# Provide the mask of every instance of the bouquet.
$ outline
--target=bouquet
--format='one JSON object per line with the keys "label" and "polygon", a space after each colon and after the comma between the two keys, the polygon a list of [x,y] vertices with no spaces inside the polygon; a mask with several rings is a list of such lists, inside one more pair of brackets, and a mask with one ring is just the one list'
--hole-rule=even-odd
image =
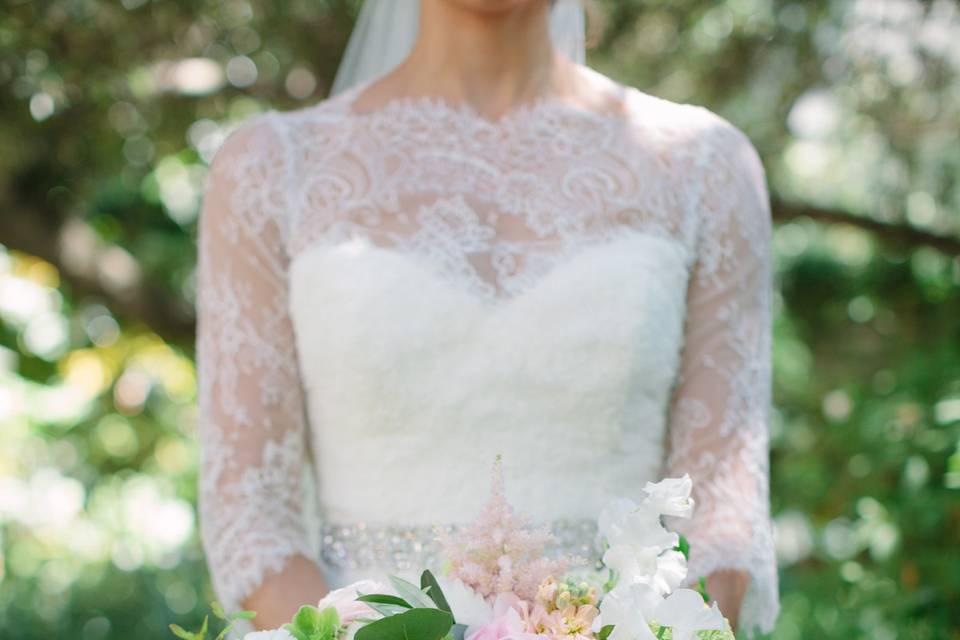
{"label": "bouquet", "polygon": [[[603,551],[602,560],[595,569],[577,573],[585,559],[569,556],[548,558],[543,551],[552,537],[548,527],[534,528],[525,516],[515,513],[504,497],[500,459],[496,461],[492,496],[474,523],[453,533],[439,532],[445,562],[439,575],[423,570],[418,585],[397,576],[388,576],[389,584],[367,579],[330,592],[315,606],[302,606],[292,621],[277,630],[248,633],[243,640],[691,640],[734,640],[732,629],[714,602],[709,607],[700,591],[677,587],[686,575],[685,541],[662,526],[661,515],[689,517],[693,508],[690,475],[647,483],[640,504],[624,498],[613,499],[601,512],[596,532]],[[174,633],[185,640],[205,640],[206,620],[201,634],[192,634],[175,627]],[[226,620],[252,616],[248,611],[229,617],[215,606],[215,614]]]}

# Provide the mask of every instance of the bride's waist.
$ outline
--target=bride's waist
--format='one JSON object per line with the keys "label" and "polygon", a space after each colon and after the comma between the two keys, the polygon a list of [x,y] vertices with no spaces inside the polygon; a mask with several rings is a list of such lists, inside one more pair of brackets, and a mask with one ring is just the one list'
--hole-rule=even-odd
{"label": "bride's waist", "polygon": [[[394,572],[439,567],[444,559],[444,550],[441,535],[445,533],[455,535],[463,531],[465,525],[457,524],[410,525],[357,522],[348,524],[324,522],[321,527],[320,557],[324,565],[335,570],[364,570]],[[597,520],[584,518],[562,518],[536,524],[546,526],[552,534],[544,547],[544,555],[551,557],[566,555],[582,558],[587,564],[596,562],[603,553],[597,542]]]}

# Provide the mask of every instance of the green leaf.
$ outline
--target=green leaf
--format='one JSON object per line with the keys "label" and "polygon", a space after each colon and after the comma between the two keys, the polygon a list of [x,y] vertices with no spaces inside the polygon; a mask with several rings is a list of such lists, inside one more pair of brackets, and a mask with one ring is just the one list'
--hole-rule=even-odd
{"label": "green leaf", "polygon": [[374,603],[372,602],[365,603],[373,610],[385,617],[387,616],[391,616],[400,614],[411,609],[410,607],[398,606],[400,605]]}
{"label": "green leaf", "polygon": [[187,631],[178,625],[174,624],[170,624],[169,627],[172,633],[179,638],[183,640],[194,640],[195,634]]}
{"label": "green leaf", "polygon": [[433,601],[439,609],[452,613],[452,610],[444,595],[436,578],[430,570],[424,570],[421,575],[421,589],[425,590],[427,594]]}
{"label": "green leaf", "polygon": [[222,640],[227,637],[228,633],[230,632],[233,627],[233,624],[229,624],[216,636],[215,640]]}
{"label": "green leaf", "polygon": [[214,615],[218,618],[222,620],[227,620],[227,616],[219,602],[215,601],[211,603],[211,609]]}
{"label": "green leaf", "polygon": [[284,625],[284,629],[291,633],[298,640],[333,640],[339,628],[339,615],[334,607],[326,607],[322,611],[312,606],[302,606],[295,615],[291,623]]}
{"label": "green leaf", "polygon": [[255,611],[239,611],[228,616],[230,620],[236,620],[241,619],[248,620],[253,619],[257,615]]}
{"label": "green leaf", "polygon": [[391,604],[406,608],[412,608],[408,602],[399,597],[388,594],[365,594],[357,597],[356,600],[371,603]]}
{"label": "green leaf", "polygon": [[706,587],[706,581],[704,576],[700,576],[698,582],[698,589],[696,589],[701,595],[704,599],[705,603],[710,601],[710,597]]}
{"label": "green leaf", "polygon": [[598,636],[598,640],[606,640],[612,632],[615,625],[609,624],[603,626],[600,630]]}
{"label": "green leaf", "polygon": [[297,640],[311,640],[304,632],[300,630],[291,623],[286,623],[281,627],[285,630]]}
{"label": "green leaf", "polygon": [[619,577],[617,572],[613,568],[608,568],[608,579],[603,586],[604,593],[609,593],[616,586]]}
{"label": "green leaf", "polygon": [[414,584],[396,576],[390,575],[389,579],[394,588],[400,596],[408,602],[415,608],[437,608],[432,599],[430,598]]}
{"label": "green leaf", "polygon": [[464,640],[465,633],[468,627],[466,625],[458,623],[454,623],[450,630],[448,637],[454,640]]}
{"label": "green leaf", "polygon": [[[408,609],[413,608],[405,600],[398,598],[399,604],[384,602],[379,602],[379,596],[390,598],[396,598],[395,596],[384,594],[363,594],[358,591],[358,600],[364,601],[371,609],[379,613],[383,616],[389,616],[401,613]],[[366,599],[368,596],[378,596],[375,600]]]}
{"label": "green leaf", "polygon": [[355,636],[355,640],[442,640],[451,629],[454,623],[452,615],[448,612],[433,608],[414,608],[399,614],[380,619],[359,629]]}

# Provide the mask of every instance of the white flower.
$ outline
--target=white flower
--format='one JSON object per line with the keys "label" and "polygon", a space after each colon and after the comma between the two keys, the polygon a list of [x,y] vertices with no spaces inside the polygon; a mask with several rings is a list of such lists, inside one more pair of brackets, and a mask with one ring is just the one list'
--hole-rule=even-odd
{"label": "white flower", "polygon": [[636,509],[637,505],[631,500],[624,498],[618,498],[612,500],[602,509],[598,519],[598,528],[597,535],[598,539],[609,539],[618,534],[623,522],[628,514]]}
{"label": "white flower", "polygon": [[650,584],[663,595],[667,595],[679,586],[687,574],[687,561],[682,552],[675,550],[669,550],[664,552],[657,557],[657,569]]}
{"label": "white flower", "polygon": [[295,640],[295,638],[285,630],[281,629],[276,630],[262,631],[249,633],[245,635],[243,640]]}
{"label": "white flower", "polygon": [[657,557],[659,549],[652,547],[635,547],[629,544],[615,544],[605,551],[602,557],[603,564],[617,572],[619,584],[630,584],[636,582],[648,582],[649,578],[654,575],[657,569]]}
{"label": "white flower", "polygon": [[658,549],[652,547],[640,548],[633,548],[626,545],[618,545],[607,550],[602,558],[604,565],[616,571],[618,575],[617,584],[622,585],[641,583],[651,587],[662,596],[668,595],[680,584],[687,573],[686,559],[681,552],[670,550],[657,555]]}
{"label": "white flower", "polygon": [[[604,564],[617,572],[619,584],[645,583],[655,587],[663,594],[668,593],[686,575],[685,560],[680,553],[679,559],[671,550],[679,543],[679,535],[664,528],[660,520],[660,514],[646,505],[641,505],[629,510],[625,508],[626,502],[605,511],[604,529],[609,547],[603,555]],[[664,552],[671,554],[659,559]]]}
{"label": "white flower", "polygon": [[644,583],[648,585],[664,596],[678,586],[687,574],[686,559],[681,552],[674,550],[679,542],[679,534],[664,528],[661,515],[687,517],[692,513],[693,501],[689,496],[693,484],[688,473],[679,478],[668,478],[656,483],[648,482],[644,489],[645,497],[639,505],[625,498],[614,499],[605,506],[598,519],[598,539],[606,541],[609,546],[603,557],[604,564],[618,573],[618,584]]}
{"label": "white flower", "polygon": [[701,630],[723,630],[727,628],[727,624],[715,601],[708,607],[699,593],[690,589],[678,589],[660,603],[655,612],[654,618],[660,623],[671,627],[673,640],[690,640],[694,638],[696,633]]}
{"label": "white flower", "polygon": [[636,548],[647,547],[656,547],[660,551],[671,549],[679,543],[679,535],[664,528],[660,519],[660,512],[647,503],[642,503],[634,509],[623,514],[621,518],[611,524],[607,538],[610,545],[627,544]]}
{"label": "white flower", "polygon": [[681,478],[666,478],[656,483],[647,482],[644,489],[648,496],[643,500],[643,504],[647,505],[661,514],[682,517],[689,517],[692,513],[694,501],[690,496],[693,481],[686,472]]}
{"label": "white flower", "polygon": [[488,623],[493,615],[492,607],[484,598],[458,579],[453,579],[442,576],[435,576],[442,592],[451,608],[454,618],[457,623],[468,625],[482,625]]}
{"label": "white flower", "polygon": [[599,605],[600,614],[594,621],[592,630],[599,631],[603,626],[614,624],[614,629],[608,640],[656,640],[650,629],[648,620],[664,600],[651,586],[641,583],[626,585],[619,585],[604,596]]}

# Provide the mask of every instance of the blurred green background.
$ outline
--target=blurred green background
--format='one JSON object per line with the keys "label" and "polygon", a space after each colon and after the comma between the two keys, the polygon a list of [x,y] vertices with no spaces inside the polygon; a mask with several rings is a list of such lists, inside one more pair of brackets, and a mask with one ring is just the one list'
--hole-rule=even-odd
{"label": "blurred green background", "polygon": [[[264,108],[293,109],[324,98],[359,4],[346,0],[4,0],[0,15],[0,589],[0,639],[166,639],[168,622],[196,625],[211,600],[194,510],[196,465],[193,330],[195,227],[207,163],[231,127]],[[619,80],[673,100],[706,105],[742,128],[759,148],[767,170],[776,221],[775,397],[770,478],[784,607],[774,638],[960,639],[960,104],[960,9],[954,0],[633,0],[596,2],[589,64]]]}

